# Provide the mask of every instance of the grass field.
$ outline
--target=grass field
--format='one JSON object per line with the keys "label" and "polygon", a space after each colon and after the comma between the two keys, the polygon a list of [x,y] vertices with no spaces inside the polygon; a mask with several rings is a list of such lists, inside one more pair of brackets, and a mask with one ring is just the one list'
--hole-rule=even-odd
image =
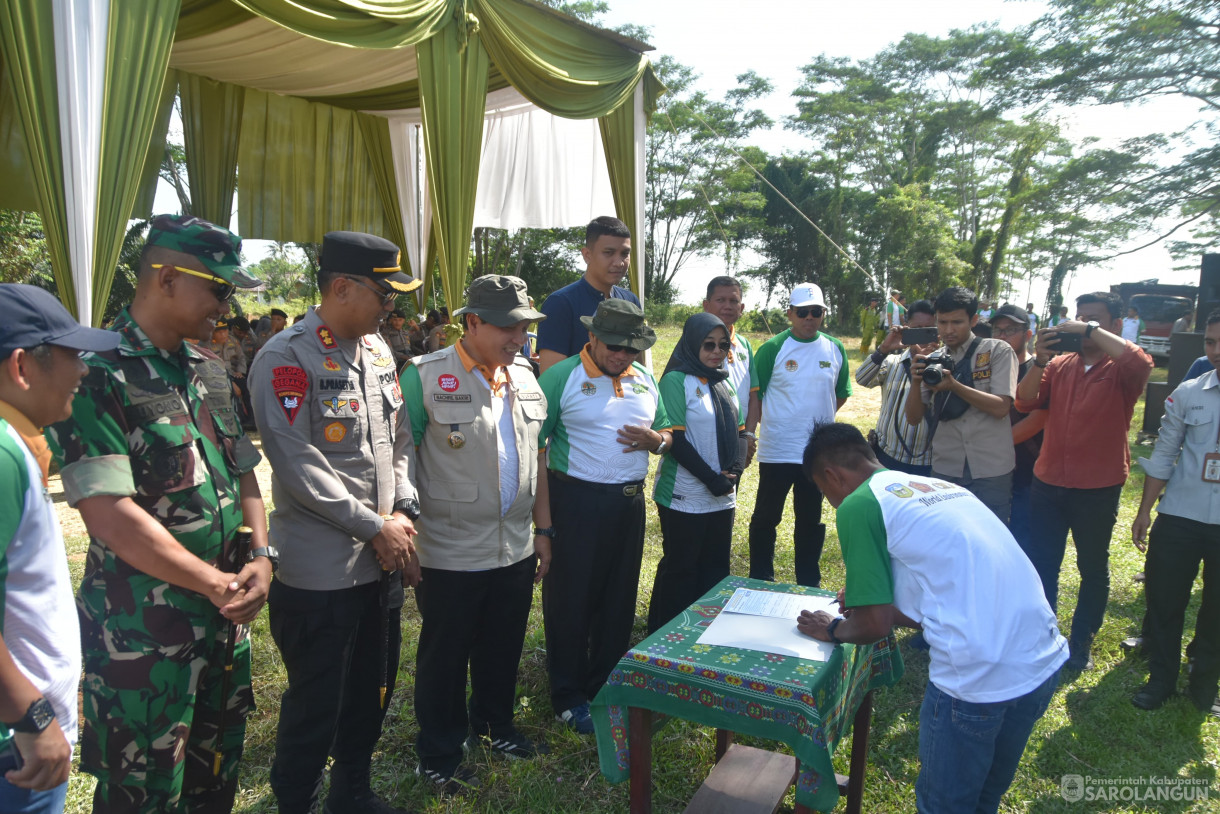
{"label": "grass field", "polygon": [[[1185,698],[1175,698],[1157,712],[1137,711],[1128,700],[1146,679],[1144,659],[1121,651],[1119,641],[1136,632],[1143,612],[1142,587],[1131,579],[1142,567],[1142,557],[1130,543],[1130,527],[1142,490],[1143,475],[1137,467],[1125,487],[1111,550],[1112,589],[1106,619],[1094,648],[1096,668],[1061,688],[1031,739],[1015,781],[1001,808],[1006,812],[1220,812],[1217,769],[1220,758],[1220,721],[1202,716]],[[470,757],[483,782],[476,797],[440,800],[414,775],[413,663],[420,620],[410,597],[404,610],[403,663],[374,766],[374,788],[395,805],[432,812],[622,812],[628,809],[628,785],[610,786],[600,777],[593,739],[573,735],[554,722],[548,699],[540,596],[533,606],[519,676],[518,725],[529,737],[550,743],[551,755],[532,762],[508,761],[477,752]],[[864,809],[871,812],[914,812],[919,707],[927,675],[927,656],[903,645],[906,674],[898,686],[877,692]],[[268,784],[280,698],[287,678],[267,628],[265,611],[253,625],[254,684],[258,710],[250,717],[237,811],[274,812],[277,808]],[[654,746],[654,811],[681,812],[711,766],[714,743],[713,731],[675,721],[655,735]],[[1060,795],[1060,778],[1069,773],[1113,781],[1138,778],[1193,778],[1210,783],[1210,800],[1199,802],[1065,802]],[[635,641],[644,636],[644,620],[662,540],[651,501],[644,559],[640,580]],[[740,492],[734,539],[733,574],[747,573],[747,528],[755,497],[756,478],[747,472]],[[876,422],[879,392],[858,389],[839,414],[865,431]],[[80,578],[87,542],[77,514],[61,504],[74,581]],[[823,560],[824,588],[840,588],[844,572],[830,507],[824,514],[830,531]],[[1066,631],[1079,582],[1070,545],[1061,582],[1060,621]],[[791,550],[792,513],[789,505],[777,546],[777,578],[793,582]],[[77,773],[71,779],[68,812],[89,811],[93,778]],[[681,332],[677,326],[661,326],[652,364],[660,371]],[[1188,613],[1187,639],[1193,631],[1199,585]],[[1135,446],[1132,431],[1132,458],[1149,454],[1152,448]],[[838,771],[846,773],[846,749],[835,760]],[[265,462],[259,473],[267,495],[268,469]],[[1139,428],[1144,410],[1141,400],[1132,427]],[[846,339],[848,349],[859,347],[856,340]],[[859,354],[852,352],[853,371]]]}

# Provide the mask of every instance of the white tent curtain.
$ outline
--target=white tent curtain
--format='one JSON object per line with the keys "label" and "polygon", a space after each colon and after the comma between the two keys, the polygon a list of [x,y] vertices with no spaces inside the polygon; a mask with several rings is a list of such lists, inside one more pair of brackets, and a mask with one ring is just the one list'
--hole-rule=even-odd
{"label": "white tent curtain", "polygon": [[94,239],[97,208],[103,99],[110,0],[52,0],[55,4],[53,21],[56,50],[56,74],[64,175],[66,212],[83,215],[70,218],[68,226],[68,248],[77,296],[77,316],[82,325],[92,325],[92,290]]}
{"label": "white tent curtain", "polygon": [[[425,275],[424,266],[428,255],[432,226],[432,211],[424,165],[425,159],[422,142],[422,130],[419,121],[410,121],[408,115],[390,117],[390,138],[406,243],[405,249],[414,278],[423,279]],[[416,290],[417,308],[422,311],[424,304],[425,286]]]}

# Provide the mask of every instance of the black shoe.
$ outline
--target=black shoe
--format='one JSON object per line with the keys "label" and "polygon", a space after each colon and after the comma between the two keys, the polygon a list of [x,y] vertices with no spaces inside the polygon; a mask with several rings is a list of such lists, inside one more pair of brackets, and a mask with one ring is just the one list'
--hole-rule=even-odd
{"label": "black shoe", "polygon": [[489,735],[477,735],[471,734],[466,741],[466,748],[469,750],[481,745],[507,756],[518,759],[530,759],[540,755],[549,754],[549,747],[544,743],[536,744],[518,731],[514,729],[507,736],[499,737],[493,737]]}
{"label": "black shoe", "polygon": [[453,796],[470,794],[478,790],[479,783],[475,770],[461,764],[452,771],[426,769],[421,765],[417,765],[415,774],[430,781],[438,793],[444,796]]}
{"label": "black shoe", "polygon": [[1121,648],[1126,651],[1135,651],[1142,647],[1143,640],[1143,636],[1134,636],[1123,639],[1120,643]]}
{"label": "black shoe", "polygon": [[1094,669],[1095,664],[1090,655],[1086,652],[1072,654],[1064,665],[1063,670],[1070,673],[1079,673]]}
{"label": "black shoe", "polygon": [[368,766],[354,766],[336,763],[330,770],[331,779],[330,790],[323,808],[323,814],[413,814],[408,810],[390,805],[376,795],[370,788],[370,774]]}
{"label": "black shoe", "polygon": [[1198,710],[1216,717],[1220,717],[1220,696],[1214,695],[1214,688],[1204,693],[1195,688],[1188,685],[1187,695]]}
{"label": "black shoe", "polygon": [[1168,698],[1172,693],[1159,686],[1148,683],[1134,695],[1131,702],[1135,707],[1145,710],[1154,710],[1163,706]]}

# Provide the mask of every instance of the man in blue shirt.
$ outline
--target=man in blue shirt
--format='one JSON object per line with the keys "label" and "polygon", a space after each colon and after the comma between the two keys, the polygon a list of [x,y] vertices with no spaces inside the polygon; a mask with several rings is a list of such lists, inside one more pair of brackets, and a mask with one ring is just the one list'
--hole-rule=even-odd
{"label": "man in blue shirt", "polygon": [[614,217],[600,216],[589,223],[586,229],[586,240],[581,252],[587,266],[582,278],[552,293],[543,304],[541,310],[548,318],[539,324],[537,343],[540,370],[544,372],[551,366],[565,358],[579,354],[588,340],[588,329],[581,322],[581,317],[592,317],[601,301],[608,299],[626,299],[639,307],[640,303],[636,295],[617,285],[628,273],[631,249],[631,234],[625,223]]}

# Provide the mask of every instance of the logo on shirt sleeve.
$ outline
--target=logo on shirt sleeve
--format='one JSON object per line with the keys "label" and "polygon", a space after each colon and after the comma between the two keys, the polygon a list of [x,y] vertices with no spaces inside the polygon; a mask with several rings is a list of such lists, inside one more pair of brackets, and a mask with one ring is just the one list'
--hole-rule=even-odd
{"label": "logo on shirt sleeve", "polygon": [[308,377],[304,369],[296,366],[283,366],[273,368],[272,386],[278,401],[284,412],[289,425],[292,425],[299,410],[303,396],[308,388]]}
{"label": "logo on shirt sleeve", "polygon": [[893,494],[899,498],[909,498],[915,494],[912,490],[901,484],[896,483],[885,486],[885,490]]}

